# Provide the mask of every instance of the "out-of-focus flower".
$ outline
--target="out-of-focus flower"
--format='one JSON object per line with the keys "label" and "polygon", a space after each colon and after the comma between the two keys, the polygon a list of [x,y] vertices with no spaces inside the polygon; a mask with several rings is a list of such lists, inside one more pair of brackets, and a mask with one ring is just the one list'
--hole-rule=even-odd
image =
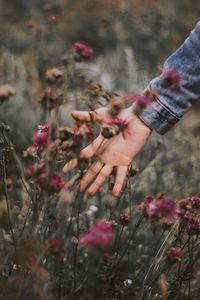
{"label": "out-of-focus flower", "polygon": [[174,91],[178,91],[180,89],[181,83],[181,78],[180,74],[176,73],[178,72],[170,69],[164,69],[162,72],[161,79],[161,83],[164,88],[169,88]]}
{"label": "out-of-focus flower", "polygon": [[64,182],[61,177],[57,174],[54,174],[50,176],[48,183],[48,185],[51,191],[52,190],[57,192],[59,191],[63,188],[64,184]]}
{"label": "out-of-focus flower", "polygon": [[61,92],[59,92],[51,88],[47,89],[42,93],[39,103],[40,102],[44,110],[50,110],[54,109],[63,104],[63,93]]}
{"label": "out-of-focus flower", "polygon": [[46,123],[45,125],[40,125],[38,126],[38,130],[36,134],[33,137],[33,142],[34,146],[36,146],[40,148],[44,148],[47,144],[48,140],[48,133],[49,127]]}
{"label": "out-of-focus flower", "polygon": [[175,263],[181,260],[182,254],[182,252],[180,248],[178,247],[171,247],[167,252],[167,258],[171,263]]}
{"label": "out-of-focus flower", "polygon": [[25,158],[29,156],[29,155],[32,156],[36,156],[37,155],[38,147],[37,146],[33,146],[33,145],[29,147],[23,152],[22,156]]}
{"label": "out-of-focus flower", "polygon": [[175,220],[179,217],[179,210],[175,201],[170,200],[166,199],[158,199],[156,203],[157,208],[162,217],[171,218]]}
{"label": "out-of-focus flower", "polygon": [[109,113],[112,117],[116,117],[124,106],[124,101],[121,99],[113,99],[110,104]]}
{"label": "out-of-focus flower", "polygon": [[94,250],[99,248],[103,248],[107,247],[111,243],[115,236],[115,232],[112,225],[108,222],[102,220],[100,221],[99,221],[86,233],[81,236],[79,240],[79,244],[83,246],[84,246],[90,250]]}
{"label": "out-of-focus flower", "polygon": [[78,53],[82,57],[86,59],[91,59],[93,54],[93,49],[85,44],[80,42],[76,42],[74,45],[74,49],[76,53]]}
{"label": "out-of-focus flower", "polygon": [[200,207],[200,196],[196,195],[198,196],[192,196],[189,200],[190,204],[191,202],[192,208],[197,209],[199,209]]}
{"label": "out-of-focus flower", "polygon": [[10,189],[12,187],[13,183],[13,182],[12,178],[8,177],[9,178],[6,178],[5,182],[8,189]]}
{"label": "out-of-focus flower", "polygon": [[151,197],[146,197],[145,201],[141,204],[140,204],[139,208],[142,210],[145,215],[151,218],[163,219],[164,223],[165,222],[172,219],[175,220],[179,217],[179,214],[180,212],[176,202],[173,201],[168,199],[157,199],[150,196]]}
{"label": "out-of-focus flower", "polygon": [[0,102],[4,102],[5,101],[15,94],[15,89],[12,87],[8,85],[3,85],[1,86],[0,87]]}
{"label": "out-of-focus flower", "polygon": [[58,251],[61,247],[63,244],[63,239],[59,237],[52,237],[54,238],[50,238],[48,242],[49,242],[49,248],[54,251]]}
{"label": "out-of-focus flower", "polygon": [[117,128],[119,133],[121,132],[124,139],[126,139],[128,137],[129,133],[127,129],[128,127],[128,122],[125,120],[121,119],[117,117],[113,118],[112,117],[110,124],[116,126]]}
{"label": "out-of-focus flower", "polygon": [[199,234],[200,232],[200,221],[191,217],[188,222],[187,227],[187,233],[190,234]]}
{"label": "out-of-focus flower", "polygon": [[120,214],[120,221],[123,226],[128,226],[128,225],[130,221],[130,215],[128,213],[124,212]]}
{"label": "out-of-focus flower", "polygon": [[59,83],[63,82],[64,76],[63,71],[57,68],[52,68],[47,70],[45,75],[46,79],[49,83]]}
{"label": "out-of-focus flower", "polygon": [[140,110],[145,108],[152,103],[153,99],[150,96],[146,95],[135,95],[131,96],[127,96],[125,97],[125,101],[132,103],[135,103],[136,105],[136,109]]}
{"label": "out-of-focus flower", "polygon": [[32,20],[28,20],[26,23],[26,28],[29,29],[33,29],[35,25],[34,24]]}
{"label": "out-of-focus flower", "polygon": [[48,21],[52,23],[56,23],[60,22],[61,18],[60,15],[49,15],[48,17]]}

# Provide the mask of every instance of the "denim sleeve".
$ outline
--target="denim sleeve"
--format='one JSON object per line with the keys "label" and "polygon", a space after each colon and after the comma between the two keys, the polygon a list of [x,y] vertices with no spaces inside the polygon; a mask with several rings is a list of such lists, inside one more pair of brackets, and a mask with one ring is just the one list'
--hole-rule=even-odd
{"label": "denim sleeve", "polygon": [[162,79],[162,74],[158,77],[152,80],[147,87],[148,90],[157,90],[159,97],[158,95],[157,101],[153,101],[152,105],[148,106],[137,115],[151,128],[161,134],[164,134],[176,124],[181,118],[200,97],[200,22],[198,22],[195,28],[184,42],[181,47],[172,54],[164,63],[163,70],[168,69],[177,72],[181,78],[181,83],[179,91],[176,92],[168,88],[163,87],[161,77]]}

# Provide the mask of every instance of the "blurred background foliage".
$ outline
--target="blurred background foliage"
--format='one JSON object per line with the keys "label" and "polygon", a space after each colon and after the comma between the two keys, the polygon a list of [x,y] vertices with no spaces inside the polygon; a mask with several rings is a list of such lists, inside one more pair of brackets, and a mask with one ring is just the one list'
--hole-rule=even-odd
{"label": "blurred background foliage", "polygon": [[[157,65],[162,63],[184,40],[198,21],[200,13],[200,2],[196,0],[67,0],[46,1],[42,0],[0,0],[0,84],[11,84],[17,91],[16,95],[7,103],[3,103],[0,108],[0,119],[11,126],[11,135],[19,153],[29,145],[33,131],[42,121],[43,116],[37,104],[44,84],[44,75],[47,68],[54,66],[58,66],[61,59],[68,55],[75,41],[82,41],[94,48],[94,61],[82,65],[81,69],[88,83],[92,81],[102,83],[108,90],[117,90],[123,95],[128,93],[141,92],[150,79],[158,74]],[[153,134],[151,141],[139,158],[138,164],[143,167],[147,166],[142,174],[138,177],[135,184],[137,199],[141,198],[143,194],[163,192],[172,197],[181,197],[199,192],[199,169],[200,165],[199,142],[200,127],[199,122],[199,110],[193,109],[184,119],[175,131],[168,134],[163,138]],[[75,103],[74,98],[68,97],[68,101],[63,110],[63,123],[70,123],[69,111],[74,107],[85,108],[81,99]]]}

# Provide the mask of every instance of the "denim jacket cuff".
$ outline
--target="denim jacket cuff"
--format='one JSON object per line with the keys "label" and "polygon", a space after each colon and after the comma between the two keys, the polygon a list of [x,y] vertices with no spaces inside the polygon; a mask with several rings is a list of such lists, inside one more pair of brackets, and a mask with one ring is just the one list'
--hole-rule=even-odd
{"label": "denim jacket cuff", "polygon": [[143,110],[135,112],[140,119],[149,127],[154,130],[158,133],[164,135],[168,130],[173,129],[174,125],[181,119],[178,117],[158,100],[155,100]]}

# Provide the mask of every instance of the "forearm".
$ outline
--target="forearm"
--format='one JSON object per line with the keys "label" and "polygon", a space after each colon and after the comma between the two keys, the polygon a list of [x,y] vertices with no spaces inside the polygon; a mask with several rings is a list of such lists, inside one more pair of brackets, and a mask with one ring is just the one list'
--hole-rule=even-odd
{"label": "forearm", "polygon": [[151,128],[162,134],[166,133],[173,125],[177,123],[184,114],[200,97],[200,22],[198,22],[195,28],[179,49],[170,56],[166,61],[163,68],[165,70],[171,70],[177,72],[181,78],[181,83],[178,91],[168,88],[162,86],[162,74],[150,82],[147,89],[158,91],[158,96],[157,100],[143,110],[137,115]]}

